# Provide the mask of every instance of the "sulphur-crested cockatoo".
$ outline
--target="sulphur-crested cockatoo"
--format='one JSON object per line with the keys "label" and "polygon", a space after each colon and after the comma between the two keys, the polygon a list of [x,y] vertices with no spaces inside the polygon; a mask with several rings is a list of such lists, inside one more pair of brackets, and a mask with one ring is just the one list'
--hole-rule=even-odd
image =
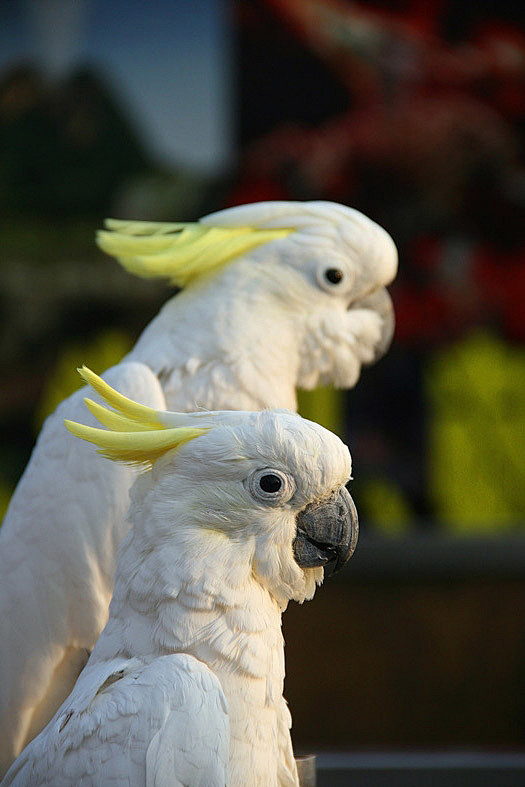
{"label": "sulphur-crested cockatoo", "polygon": [[[152,407],[182,411],[206,409],[256,410],[279,407],[296,410],[296,387],[311,388],[322,382],[350,388],[357,382],[362,363],[372,363],[389,345],[393,328],[392,306],[385,286],[396,276],[397,256],[393,240],[383,229],[356,210],[328,202],[274,202],[242,206],[213,214],[192,225],[108,221],[108,230],[100,233],[99,244],[136,275],[166,277],[183,288],[147,327],[132,352],[107,374],[106,379],[126,395]],[[71,689],[107,619],[113,584],[116,550],[125,532],[129,490],[137,470],[124,466],[97,462],[87,445],[64,437],[63,418],[78,420],[83,417],[82,391],[65,400],[46,422],[29,463],[16,490],[0,533],[0,762],[5,768],[51,717]]]}
{"label": "sulphur-crested cockatoo", "polygon": [[152,470],[137,478],[131,492],[131,530],[120,548],[109,620],[73,690],[42,733],[30,743],[9,771],[2,785],[29,786],[98,785],[222,787],[270,787],[298,785],[289,729],[292,721],[283,697],[284,661],[281,615],[291,598],[300,601],[311,598],[328,562],[339,568],[352,553],[357,539],[357,514],[345,484],[352,468],[348,450],[339,438],[322,427],[287,411],[174,413],[145,408],[121,396],[87,369],[83,375],[115,409],[107,409],[87,399],[89,408],[110,431],[66,422],[71,432],[95,444],[111,459],[152,465]]}

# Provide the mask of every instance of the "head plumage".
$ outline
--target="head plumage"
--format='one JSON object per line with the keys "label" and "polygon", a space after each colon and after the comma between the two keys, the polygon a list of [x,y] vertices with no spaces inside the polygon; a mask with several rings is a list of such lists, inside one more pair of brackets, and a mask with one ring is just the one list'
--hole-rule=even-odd
{"label": "head plumage", "polygon": [[[153,462],[168,452],[208,432],[210,428],[210,414],[194,414],[162,412],[140,404],[117,392],[102,379],[88,368],[84,366],[78,370],[83,380],[93,388],[113,409],[108,408],[88,398],[84,400],[88,409],[107,429],[96,428],[68,420],[64,421],[67,429],[74,435],[98,446],[98,452],[110,459],[149,468]],[[206,422],[205,426],[195,426],[196,421]]]}
{"label": "head plumage", "polygon": [[174,223],[131,221],[108,219],[105,223],[106,229],[97,232],[97,243],[102,250],[115,257],[127,271],[144,278],[166,277],[176,286],[185,287],[199,277],[212,273],[233,259],[242,255],[263,244],[289,235],[294,230],[285,228],[273,229],[260,229],[248,226],[233,227],[208,226],[200,222],[188,223]]}
{"label": "head plumage", "polygon": [[202,217],[199,221],[190,223],[172,223],[108,219],[105,223],[106,229],[98,232],[97,241],[100,248],[117,259],[128,272],[145,278],[164,277],[179,287],[185,287],[204,276],[215,273],[228,263],[267,243],[292,236],[299,244],[302,251],[319,238],[333,237],[336,244],[352,254],[363,258],[370,277],[385,285],[394,278],[397,267],[397,253],[393,241],[385,230],[358,211],[337,203],[318,201],[301,202],[289,201],[267,201],[232,207]]}

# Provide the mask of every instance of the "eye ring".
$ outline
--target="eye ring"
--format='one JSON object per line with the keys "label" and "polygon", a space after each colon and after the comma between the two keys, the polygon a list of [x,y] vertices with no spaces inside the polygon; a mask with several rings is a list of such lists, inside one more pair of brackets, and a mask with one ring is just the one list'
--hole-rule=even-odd
{"label": "eye ring", "polygon": [[295,484],[292,477],[280,470],[273,468],[265,468],[254,471],[246,480],[245,484],[252,497],[259,502],[263,502],[267,504],[281,504],[291,498],[295,490]]}
{"label": "eye ring", "polygon": [[347,295],[354,285],[355,274],[351,267],[346,264],[338,264],[340,260],[334,260],[335,264],[330,265],[326,263],[319,265],[317,269],[316,276],[318,286],[323,290],[335,296]]}

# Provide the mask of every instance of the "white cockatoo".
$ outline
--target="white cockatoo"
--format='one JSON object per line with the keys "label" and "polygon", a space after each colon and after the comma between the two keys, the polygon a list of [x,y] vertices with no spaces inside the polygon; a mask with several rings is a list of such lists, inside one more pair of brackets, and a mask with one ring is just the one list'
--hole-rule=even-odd
{"label": "white cockatoo", "polygon": [[131,490],[131,529],[120,548],[108,622],[74,688],[48,725],[13,764],[2,784],[21,787],[124,784],[133,787],[187,785],[194,787],[291,787],[299,785],[290,736],[291,717],[283,697],[284,661],[281,615],[289,601],[311,599],[328,562],[337,570],[353,552],[357,537],[357,513],[345,485],[352,471],[349,451],[339,438],[324,428],[288,411],[171,413],[143,407],[117,393],[86,368],[82,374],[114,409],[85,401],[107,430],[66,422],[72,433],[99,446],[110,459],[149,465],[152,470],[138,477]]}
{"label": "white cockatoo", "polygon": [[[189,225],[108,220],[108,230],[100,232],[99,245],[136,275],[166,277],[182,289],[150,323],[131,352],[105,375],[108,382],[130,397],[154,408],[186,411],[200,408],[250,410],[281,407],[296,410],[296,387],[308,389],[325,382],[347,389],[357,382],[362,364],[372,362],[387,349],[393,332],[393,310],[386,288],[397,271],[397,249],[387,232],[356,210],[329,202],[271,202],[243,206],[215,213]],[[88,446],[65,438],[62,420],[83,418],[82,390],[65,400],[46,421],[28,465],[18,485],[0,531],[0,773],[49,720],[70,691],[107,619],[118,547],[128,528],[126,519],[129,491],[137,470],[126,466],[97,462]]]}

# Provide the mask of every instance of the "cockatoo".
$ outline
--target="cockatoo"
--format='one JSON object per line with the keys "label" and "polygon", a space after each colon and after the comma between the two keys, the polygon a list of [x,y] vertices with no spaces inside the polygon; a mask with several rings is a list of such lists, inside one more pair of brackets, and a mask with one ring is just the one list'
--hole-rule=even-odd
{"label": "cockatoo", "polygon": [[324,428],[288,411],[172,413],[144,407],[120,395],[86,368],[81,372],[113,409],[86,400],[87,406],[110,431],[65,422],[72,433],[98,446],[105,457],[152,467],[132,485],[130,517],[133,526],[120,548],[108,622],[74,688],[53,719],[13,764],[2,784],[21,787],[125,784],[131,787],[187,785],[194,787],[271,787],[299,785],[290,736],[291,717],[283,697],[284,657],[281,616],[289,601],[310,599],[323,579],[323,566],[331,563],[336,571],[354,551],[357,537],[357,513],[345,485],[352,471],[349,451],[339,438]]}
{"label": "cockatoo", "polygon": [[[137,276],[164,276],[183,290],[168,301],[121,363],[106,372],[107,381],[128,396],[153,408],[186,411],[202,407],[212,410],[296,409],[296,387],[308,389],[327,382],[346,389],[356,384],[362,364],[374,362],[389,346],[393,330],[393,310],[386,288],[397,272],[397,251],[389,234],[357,210],[329,202],[269,202],[238,207],[215,213],[189,225],[109,220],[98,244]],[[65,440],[63,419],[79,420],[83,417],[82,390],[65,400],[46,421],[27,468],[15,492],[0,532],[0,766],[6,767],[49,720],[72,687],[107,619],[112,590],[117,548],[128,529],[126,519],[129,491],[137,470],[118,464],[103,466],[82,442]]]}

